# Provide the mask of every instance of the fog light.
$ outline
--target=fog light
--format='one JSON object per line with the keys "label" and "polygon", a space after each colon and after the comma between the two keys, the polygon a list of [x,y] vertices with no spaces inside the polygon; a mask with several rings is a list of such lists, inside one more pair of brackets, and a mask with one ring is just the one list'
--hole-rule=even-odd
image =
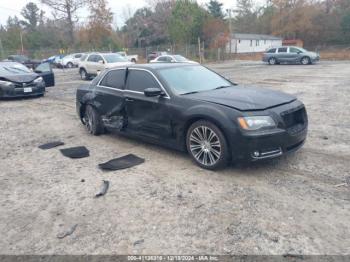
{"label": "fog light", "polygon": [[259,151],[254,151],[253,154],[256,158],[257,157],[260,155]]}

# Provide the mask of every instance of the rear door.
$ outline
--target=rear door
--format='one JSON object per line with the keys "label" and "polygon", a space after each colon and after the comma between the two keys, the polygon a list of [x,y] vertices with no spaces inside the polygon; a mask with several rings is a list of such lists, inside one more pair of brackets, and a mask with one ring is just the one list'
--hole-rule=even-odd
{"label": "rear door", "polygon": [[120,129],[119,123],[120,117],[125,116],[125,105],[123,89],[124,90],[126,69],[124,68],[122,69],[117,69],[109,71],[103,77],[95,88],[95,101],[98,108],[97,108],[101,116],[105,126],[112,128]]}
{"label": "rear door", "polygon": [[277,53],[278,51],[277,58],[279,62],[288,62],[289,60],[288,55],[288,51],[287,53],[288,48],[286,47],[280,47],[279,49],[278,47]]}
{"label": "rear door", "polygon": [[169,95],[157,97],[146,97],[143,91],[147,88],[160,88],[164,90],[153,74],[150,71],[142,69],[128,69],[126,89],[124,93],[126,104],[126,110],[128,121],[127,129],[135,133],[155,139],[169,139],[171,136],[171,118],[169,112],[169,104],[170,100]]}
{"label": "rear door", "polygon": [[51,67],[50,63],[46,62],[41,64],[40,64],[36,67],[34,71],[41,76],[44,80],[46,87],[50,87],[55,85],[55,79],[54,74]]}

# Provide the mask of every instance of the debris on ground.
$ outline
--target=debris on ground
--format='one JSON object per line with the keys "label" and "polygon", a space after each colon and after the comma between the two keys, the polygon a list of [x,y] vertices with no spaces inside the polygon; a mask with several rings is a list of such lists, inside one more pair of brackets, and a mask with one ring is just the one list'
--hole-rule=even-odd
{"label": "debris on ground", "polygon": [[96,198],[101,196],[105,195],[108,190],[109,186],[109,181],[105,180],[103,180],[103,182],[102,187],[100,192],[95,195]]}
{"label": "debris on ground", "polygon": [[139,245],[143,243],[144,243],[144,239],[142,239],[135,241],[133,244],[134,246]]}
{"label": "debris on ground", "polygon": [[64,145],[65,144],[61,141],[55,141],[51,142],[48,143],[44,144],[43,144],[37,147],[43,150],[51,149],[58,146]]}
{"label": "debris on ground", "polygon": [[78,147],[67,148],[63,149],[60,150],[63,155],[67,157],[75,159],[76,158],[81,158],[88,157],[89,155],[89,151],[86,147],[82,146],[78,146]]}
{"label": "debris on ground", "polygon": [[140,164],[144,163],[145,160],[142,158],[140,158],[132,154],[129,154],[122,157],[113,159],[101,164],[99,164],[99,167],[104,170],[117,170],[129,168]]}
{"label": "debris on ground", "polygon": [[72,234],[73,234],[73,233],[76,229],[78,225],[79,224],[76,224],[74,225],[68,229],[68,230],[58,234],[57,237],[57,238],[62,239]]}

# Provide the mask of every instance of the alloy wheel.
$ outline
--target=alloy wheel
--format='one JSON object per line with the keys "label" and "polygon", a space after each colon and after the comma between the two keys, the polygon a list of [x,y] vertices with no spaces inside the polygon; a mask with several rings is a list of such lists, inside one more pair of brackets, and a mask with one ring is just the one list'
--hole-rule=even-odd
{"label": "alloy wheel", "polygon": [[309,64],[310,60],[309,62],[309,58],[305,57],[303,58],[302,58],[301,62],[304,66],[305,65]]}
{"label": "alloy wheel", "polygon": [[89,133],[92,133],[93,129],[93,117],[91,111],[92,110],[87,109],[87,112],[86,112],[84,121],[87,129]]}
{"label": "alloy wheel", "polygon": [[196,160],[202,164],[206,166],[210,166],[214,165],[218,162],[220,158],[222,153],[222,149],[220,140],[218,135],[210,128],[206,126],[198,126],[191,132],[189,140],[189,145],[191,153]]}

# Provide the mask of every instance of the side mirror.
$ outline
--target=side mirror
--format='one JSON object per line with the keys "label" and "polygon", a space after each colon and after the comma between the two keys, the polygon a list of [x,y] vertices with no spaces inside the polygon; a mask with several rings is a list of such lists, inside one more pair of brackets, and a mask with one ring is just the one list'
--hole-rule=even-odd
{"label": "side mirror", "polygon": [[104,64],[104,61],[103,60],[99,60],[98,63],[100,64]]}
{"label": "side mirror", "polygon": [[144,95],[147,97],[154,97],[163,95],[165,93],[159,88],[146,88],[144,91]]}

